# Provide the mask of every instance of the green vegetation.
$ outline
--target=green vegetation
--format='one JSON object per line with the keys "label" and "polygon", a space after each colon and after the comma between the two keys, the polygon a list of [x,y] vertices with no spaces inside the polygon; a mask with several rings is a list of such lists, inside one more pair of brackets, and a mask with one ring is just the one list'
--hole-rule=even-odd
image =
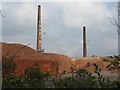
{"label": "green vegetation", "polygon": [[47,73],[42,73],[40,70],[38,65],[36,63],[34,66],[30,67],[25,70],[25,80],[24,80],[26,84],[26,87],[30,88],[29,87],[35,88],[33,87],[38,88],[45,88],[46,87],[45,82],[48,78],[50,75]]}
{"label": "green vegetation", "polygon": [[37,64],[33,65],[33,66],[26,69],[25,71],[25,75],[21,77],[17,77],[16,75],[12,76],[11,74],[7,75],[3,80],[2,84],[3,88],[45,88],[46,87],[45,83],[45,79],[46,81],[50,75],[47,73],[42,73],[39,68]]}
{"label": "green vegetation", "polygon": [[12,72],[13,76],[15,74],[15,70],[17,66],[16,65],[13,60],[13,58],[9,57],[5,56],[7,57],[2,57],[2,62],[3,60],[2,65],[2,70],[5,75],[11,75]]}

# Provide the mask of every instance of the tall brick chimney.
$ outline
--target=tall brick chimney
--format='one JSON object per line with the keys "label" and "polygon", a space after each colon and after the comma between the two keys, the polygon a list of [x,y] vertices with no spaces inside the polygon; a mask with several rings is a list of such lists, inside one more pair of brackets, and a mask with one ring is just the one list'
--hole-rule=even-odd
{"label": "tall brick chimney", "polygon": [[41,35],[41,7],[42,6],[38,5],[38,12],[37,25],[37,51],[41,51],[42,46]]}
{"label": "tall brick chimney", "polygon": [[83,26],[83,57],[87,57],[87,51],[86,38],[86,28],[87,27]]}

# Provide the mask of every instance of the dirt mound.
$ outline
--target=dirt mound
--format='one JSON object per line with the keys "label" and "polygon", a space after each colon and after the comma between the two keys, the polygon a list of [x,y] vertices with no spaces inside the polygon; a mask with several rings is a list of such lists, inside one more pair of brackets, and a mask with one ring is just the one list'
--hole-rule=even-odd
{"label": "dirt mound", "polygon": [[2,57],[6,56],[11,57],[13,56],[14,60],[26,60],[30,61],[31,59],[31,61],[36,60],[50,60],[52,63],[53,61],[58,63],[57,67],[53,66],[54,68],[58,69],[59,73],[61,73],[65,70],[68,72],[70,72],[70,68],[73,62],[70,58],[64,55],[51,53],[44,53],[38,52],[35,50],[27,46],[19,44],[10,44],[2,43]]}
{"label": "dirt mound", "polygon": [[101,68],[102,72],[103,71],[109,70],[105,67],[110,63],[104,62],[102,58],[85,58],[83,59],[77,59],[75,62],[75,66],[76,70],[80,69],[81,68],[86,69],[91,72],[93,72],[95,69],[94,64],[96,64],[100,67],[98,68]]}
{"label": "dirt mound", "polygon": [[[24,69],[34,64],[34,62],[39,64],[40,65],[40,69],[44,72],[45,70],[45,72],[49,72],[53,75],[61,74],[61,73],[65,71],[66,72],[72,72],[82,68],[85,69],[86,69],[91,72],[93,72],[95,69],[96,68],[92,65],[96,63],[101,69],[103,71],[107,71],[108,69],[106,67],[109,63],[103,61],[103,58],[97,57],[84,58],[80,58],[76,60],[72,60],[72,59],[64,55],[52,53],[46,53],[38,52],[30,47],[24,45],[18,44],[12,44],[4,43],[0,43],[0,46],[2,46],[2,57],[13,57],[13,58],[18,66],[19,68],[18,67],[17,71],[19,74],[20,76],[20,73],[23,73]],[[114,70],[113,70],[113,72],[118,72]]]}

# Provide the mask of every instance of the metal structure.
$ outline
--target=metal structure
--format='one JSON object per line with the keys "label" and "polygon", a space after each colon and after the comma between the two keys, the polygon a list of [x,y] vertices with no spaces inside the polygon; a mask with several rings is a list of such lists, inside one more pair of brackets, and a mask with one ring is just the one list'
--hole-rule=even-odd
{"label": "metal structure", "polygon": [[38,18],[37,23],[37,51],[43,52],[44,50],[43,51],[42,46],[41,33],[41,7],[42,6],[38,5],[38,16],[37,20]]}
{"label": "metal structure", "polygon": [[87,57],[87,51],[86,38],[86,28],[87,27],[83,26],[83,57]]}

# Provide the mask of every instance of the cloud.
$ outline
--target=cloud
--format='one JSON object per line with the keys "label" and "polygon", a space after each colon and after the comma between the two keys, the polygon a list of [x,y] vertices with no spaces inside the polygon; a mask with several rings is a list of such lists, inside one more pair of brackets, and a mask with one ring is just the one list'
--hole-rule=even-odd
{"label": "cloud", "polygon": [[[35,10],[33,9],[32,8],[34,8],[36,7],[32,4],[34,3],[3,3],[3,13],[5,14],[5,18],[3,18],[2,23],[2,38],[3,36],[2,40],[5,42],[9,42],[24,43],[24,44],[31,43],[32,47],[35,47],[36,35],[36,30],[37,32],[36,28],[37,24],[36,26],[36,20],[35,20],[37,15],[36,14]],[[29,9],[31,8],[33,10],[31,10]],[[32,7],[33,6],[35,7]]]}
{"label": "cloud", "polygon": [[9,0],[11,1],[7,0],[2,1],[5,2],[118,2],[118,0]]}
{"label": "cloud", "polygon": [[[35,7],[34,3],[22,3],[19,7],[15,14],[16,20],[19,20],[19,22],[17,23],[22,24],[28,24],[30,22],[36,22],[36,18],[37,14],[36,11],[37,13],[37,7]],[[32,18],[33,17],[35,18]]]}
{"label": "cloud", "polygon": [[109,11],[105,6],[103,3],[94,3],[96,2],[92,3],[92,2],[90,3],[69,3],[71,4],[65,7],[64,8],[64,23],[66,26],[75,28],[79,29],[84,25],[88,26],[88,27],[92,25],[92,26],[94,25],[103,23],[104,25],[104,22],[102,21],[107,20],[108,16],[109,18],[111,14]]}
{"label": "cloud", "polygon": [[[47,2],[43,3],[39,3],[40,4],[42,5],[42,44],[46,52],[54,52],[67,55],[73,57],[77,57],[82,56],[82,28],[84,24],[87,28],[87,39],[89,42],[87,40],[88,47],[88,55],[90,56],[95,54],[100,55],[112,55],[117,53],[117,42],[116,31],[113,27],[109,21],[109,17],[113,16],[112,9],[107,8],[109,7],[107,6],[112,7],[109,3],[92,3],[94,2],[88,3],[75,3],[77,2],[71,3],[61,3],[53,2],[55,3]],[[36,29],[37,19],[37,7],[38,3],[10,3],[5,3],[3,7],[3,10],[6,16],[3,20],[3,41],[8,42],[15,42],[25,44],[31,43],[31,47],[35,49],[36,45],[36,35],[37,27]],[[43,34],[45,32],[47,34]]]}
{"label": "cloud", "polygon": [[2,3],[0,3],[0,41],[2,41]]}

